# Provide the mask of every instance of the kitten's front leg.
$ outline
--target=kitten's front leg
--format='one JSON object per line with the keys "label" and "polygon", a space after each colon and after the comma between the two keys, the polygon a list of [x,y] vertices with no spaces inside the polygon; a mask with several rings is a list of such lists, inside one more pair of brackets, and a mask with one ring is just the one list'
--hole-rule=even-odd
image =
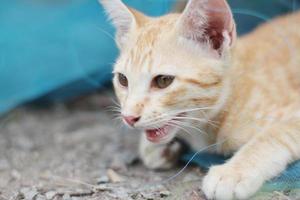
{"label": "kitten's front leg", "polygon": [[178,160],[183,150],[183,145],[178,141],[174,139],[170,143],[164,144],[154,144],[147,140],[146,135],[145,133],[142,133],[140,141],[139,152],[141,160],[142,160],[146,167],[150,169],[168,169],[172,167]]}
{"label": "kitten's front leg", "polygon": [[223,165],[212,167],[209,171],[208,175],[203,179],[203,190],[208,199],[216,199],[220,200],[227,199],[247,199],[260,189],[265,181],[270,179],[280,174],[290,162],[300,158],[300,129],[298,124],[298,128],[284,125],[279,125],[268,129],[265,132],[254,138],[241,148],[230,161]]}

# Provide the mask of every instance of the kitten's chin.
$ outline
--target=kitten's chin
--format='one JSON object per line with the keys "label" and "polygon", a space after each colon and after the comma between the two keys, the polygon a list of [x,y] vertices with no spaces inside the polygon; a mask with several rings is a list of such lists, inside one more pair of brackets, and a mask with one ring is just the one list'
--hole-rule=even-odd
{"label": "kitten's chin", "polygon": [[145,133],[148,140],[153,143],[160,144],[168,143],[169,142],[175,137],[176,133],[176,128],[172,127],[168,125],[166,125],[162,127],[157,129],[153,129],[145,130]]}

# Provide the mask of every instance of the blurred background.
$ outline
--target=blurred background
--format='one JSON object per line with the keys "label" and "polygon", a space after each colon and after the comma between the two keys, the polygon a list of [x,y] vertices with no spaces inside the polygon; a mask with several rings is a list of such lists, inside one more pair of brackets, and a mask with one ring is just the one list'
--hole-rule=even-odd
{"label": "blurred background", "polygon": [[[115,105],[111,83],[112,66],[118,54],[114,39],[114,29],[107,20],[103,9],[96,0],[0,0],[0,200],[15,199],[43,200],[48,199],[144,199],[162,199],[171,195],[176,195],[177,199],[205,199],[199,187],[203,173],[198,167],[190,167],[168,184],[162,182],[178,172],[179,168],[164,172],[155,172],[147,170],[138,161],[137,153],[138,135],[132,131],[122,128],[122,123],[112,119],[114,115],[106,110],[116,109],[109,106]],[[282,14],[297,11],[300,7],[300,0],[228,0],[234,14],[239,35],[246,34],[260,24]],[[185,1],[167,0],[124,0],[125,3],[151,16],[158,16],[168,12],[182,9]],[[259,194],[257,199],[300,199],[300,190],[292,191],[288,189],[285,191]]]}
{"label": "blurred background", "polygon": [[[0,6],[0,116],[14,108],[25,103],[32,103],[40,105],[47,105],[52,102],[63,102],[110,87],[112,64],[118,54],[113,38],[114,30],[106,19],[103,9],[96,0],[2,0]],[[299,0],[228,0],[233,9],[238,29],[240,35],[247,33],[261,23],[270,19],[275,16],[299,9]],[[138,9],[151,16],[157,16],[174,10],[176,0],[124,0],[127,4]]]}

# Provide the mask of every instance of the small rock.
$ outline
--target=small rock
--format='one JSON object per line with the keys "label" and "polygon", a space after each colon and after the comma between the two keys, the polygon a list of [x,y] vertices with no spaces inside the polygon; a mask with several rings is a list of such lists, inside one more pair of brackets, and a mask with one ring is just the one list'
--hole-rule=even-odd
{"label": "small rock", "polygon": [[109,182],[109,180],[108,176],[101,176],[101,177],[97,179],[97,184],[104,184]]}
{"label": "small rock", "polygon": [[92,191],[88,189],[79,189],[75,190],[76,191],[70,193],[70,196],[73,197],[79,197],[86,196],[90,196],[94,194],[94,191]]}
{"label": "small rock", "polygon": [[149,193],[142,192],[141,194],[144,199],[149,200],[155,200],[155,195],[152,193],[151,192]]}
{"label": "small rock", "polygon": [[112,188],[111,188],[106,185],[102,184],[103,185],[100,185],[94,188],[94,191],[98,192],[99,191],[103,192],[104,191],[112,191]]}
{"label": "small rock", "polygon": [[112,183],[118,183],[123,181],[122,177],[112,169],[108,169],[107,171],[107,175],[109,179]]}
{"label": "small rock", "polygon": [[108,194],[108,195],[114,199],[129,199],[129,195],[126,189],[119,187],[119,188]]}
{"label": "small rock", "polygon": [[21,193],[24,197],[24,199],[28,200],[32,200],[38,195],[38,191],[34,188],[25,188],[21,189],[20,193],[21,191]]}
{"label": "small rock", "polygon": [[46,197],[42,195],[38,194],[35,198],[35,200],[46,200]]}
{"label": "small rock", "polygon": [[70,194],[64,194],[62,198],[64,200],[72,200],[72,196],[71,198]]}
{"label": "small rock", "polygon": [[132,195],[131,193],[131,198],[134,199],[138,199],[139,195],[138,193],[133,193]]}
{"label": "small rock", "polygon": [[45,194],[47,200],[52,200],[57,194],[58,193],[54,191],[50,191]]}
{"label": "small rock", "polygon": [[167,190],[163,190],[165,191],[160,191],[160,197],[163,198],[167,197],[171,195],[171,192]]}

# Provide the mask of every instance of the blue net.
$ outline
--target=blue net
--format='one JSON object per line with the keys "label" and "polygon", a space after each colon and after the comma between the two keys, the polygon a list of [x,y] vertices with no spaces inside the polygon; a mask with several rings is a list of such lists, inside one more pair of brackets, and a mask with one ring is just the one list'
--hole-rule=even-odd
{"label": "blue net", "polygon": [[[288,190],[299,189],[300,187],[300,161],[298,161],[288,166],[288,168],[277,177],[276,177],[269,181],[263,186],[262,191],[268,192],[269,191],[283,191]],[[211,166],[215,165],[219,165],[225,163],[226,160],[230,158],[231,157],[226,157],[221,155],[209,153],[206,152],[196,153],[192,151],[182,156],[182,161],[186,163],[189,162],[196,165],[205,170],[208,170]]]}

